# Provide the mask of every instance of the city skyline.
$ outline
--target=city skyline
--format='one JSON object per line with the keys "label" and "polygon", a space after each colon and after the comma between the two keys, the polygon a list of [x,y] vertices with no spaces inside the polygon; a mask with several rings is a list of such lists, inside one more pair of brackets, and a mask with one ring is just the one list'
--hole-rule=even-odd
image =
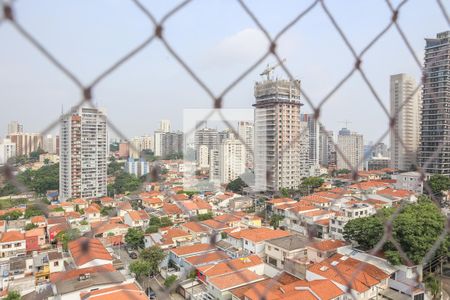
{"label": "city skyline", "polygon": [[[191,78],[178,66],[164,49],[154,45],[149,50],[128,62],[95,90],[93,102],[105,108],[110,119],[128,138],[149,133],[156,129],[158,120],[163,118],[172,120],[174,128],[181,128],[181,110],[172,108],[206,108],[211,106],[211,101]],[[0,51],[0,62],[6,66],[0,73],[0,98],[4,99],[9,110],[0,112],[0,119],[23,119],[24,126],[38,132],[59,116],[62,104],[66,111],[79,100],[79,95],[69,81],[52,69],[39,55],[23,45],[21,41],[9,27],[4,26],[0,31],[0,37],[5,36],[12,41]],[[238,75],[266,49],[264,37],[238,7],[225,5],[219,2],[211,1],[206,8],[213,10],[203,22],[226,17],[230,14],[235,14],[236,23],[226,29],[215,25],[214,31],[203,32],[205,39],[185,48],[183,42],[189,35],[182,39],[179,32],[173,28],[192,20],[185,16],[173,19],[172,29],[167,31],[168,39],[179,40],[175,43],[180,53],[186,52],[189,63],[200,75],[217,94]],[[279,50],[293,76],[301,80],[305,90],[316,105],[354,64],[353,58],[320,8],[315,8],[280,40]],[[80,44],[76,47],[81,53],[72,57],[67,46],[58,43],[65,38],[60,32],[43,25],[31,12],[43,12],[48,2],[44,1],[40,6],[17,4],[25,26],[31,26],[53,53],[86,82],[95,76],[97,71],[126,52],[125,44],[131,47],[143,36],[144,26],[133,22],[115,25],[107,17],[96,25],[89,17],[83,26],[74,18],[87,8],[78,3],[60,4],[61,15],[48,15],[50,25],[70,10],[74,13],[66,21],[67,30],[72,31],[79,27],[93,26],[100,32],[110,26],[120,34],[132,32],[124,45],[100,58],[100,62],[91,63],[87,49]],[[326,130],[339,131],[342,120],[352,120],[352,126],[365,136],[366,140],[376,141],[387,128],[388,119],[377,105],[373,96],[359,74],[355,74],[330,100],[323,108],[321,120]],[[419,82],[421,72],[395,30],[391,29],[363,58],[363,67],[385,105],[389,106],[389,75],[408,72]],[[446,22],[436,17],[440,12],[438,8],[423,1],[405,6],[401,21],[406,33],[419,60],[423,60],[424,38],[443,31]],[[351,41],[359,51],[369,42],[368,38],[378,32],[387,21],[364,15],[364,20],[330,0],[329,9],[338,16],[338,22],[352,37]],[[249,108],[252,103],[251,87],[266,63],[275,63],[275,58],[270,57],[265,60],[223,99],[226,108]],[[271,34],[282,28],[288,18],[305,5],[292,3],[277,8],[288,15],[282,20],[268,13],[270,4],[265,3],[258,8],[250,1],[249,6],[257,10],[266,21]],[[140,13],[129,6],[117,3],[109,6],[103,3],[94,5],[89,9],[109,9],[112,16],[120,11],[125,15],[139,19]],[[355,8],[376,13],[387,13],[388,7],[383,3],[355,4]],[[92,43],[97,52],[112,43],[108,35],[101,44],[95,40],[96,32],[85,35],[83,41]],[[16,103],[30,107],[38,97],[45,114],[45,118],[30,111],[19,111]],[[171,5],[157,3],[153,5],[146,4],[160,14]],[[13,56],[25,60],[21,63],[15,59],[7,61],[2,60],[18,48],[21,55]],[[177,89],[165,89],[161,81],[169,82],[175,79],[179,80]],[[414,11],[421,11],[427,21],[417,25],[414,16]],[[358,21],[364,21],[366,26],[363,34],[351,25]],[[315,42],[314,51],[301,45],[309,45],[317,33],[323,37]],[[320,23],[326,24],[315,32],[303,30]],[[145,74],[151,78],[150,83],[142,85],[140,76]],[[186,28],[193,30],[200,25],[194,22]],[[194,3],[189,10],[197,15],[197,7]],[[305,103],[303,113],[311,113],[309,106]],[[330,47],[335,51],[332,56],[325,55]],[[381,59],[384,63],[384,69],[377,68]],[[374,109],[367,113],[367,105],[373,105]],[[27,72],[23,72],[22,64],[28,65]],[[30,86],[30,89],[18,89],[17,86]],[[225,11],[225,16],[218,16],[218,11]],[[344,108],[350,105],[354,108],[350,112]],[[54,35],[61,38],[56,41],[51,39]],[[371,126],[375,121],[383,126]],[[220,72],[216,68],[218,63],[222,66]],[[279,69],[276,74],[286,76]],[[149,59],[148,52],[155,54]],[[124,80],[131,75],[131,81]],[[184,102],[176,99],[189,99]]]}

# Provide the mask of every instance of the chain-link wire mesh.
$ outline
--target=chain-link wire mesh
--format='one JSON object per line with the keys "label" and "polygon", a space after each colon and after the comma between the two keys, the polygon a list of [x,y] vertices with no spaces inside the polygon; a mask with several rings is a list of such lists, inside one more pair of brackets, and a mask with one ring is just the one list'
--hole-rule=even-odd
{"label": "chain-link wire mesh", "polygon": [[[294,26],[301,26],[301,20],[313,10],[320,10],[329,20],[337,33],[338,38],[342,40],[353,58],[354,63],[351,69],[323,98],[315,102],[303,86],[301,90],[301,99],[313,112],[314,119],[324,128],[320,118],[322,110],[337,91],[356,74],[360,75],[373,96],[373,106],[379,106],[389,120],[388,128],[379,138],[378,142],[383,141],[389,133],[394,134],[404,148],[407,148],[399,133],[393,130],[400,112],[416,94],[420,93],[421,86],[426,83],[427,75],[422,70],[422,65],[399,22],[403,8],[409,1],[403,0],[396,7],[388,0],[384,1],[390,12],[390,17],[380,32],[374,36],[362,51],[358,52],[353,45],[324,0],[314,0],[291,20],[276,34],[272,36],[264,25],[264,20],[259,19],[249,6],[242,0],[236,0],[242,10],[260,31],[264,34],[269,46],[264,53],[258,58],[243,72],[228,84],[220,93],[216,94],[196,73],[166,38],[165,31],[169,20],[174,18],[193,1],[182,1],[158,20],[151,11],[138,0],[130,0],[130,5],[134,5],[149,20],[149,35],[140,43],[105,70],[100,71],[92,82],[85,84],[61,61],[56,57],[16,19],[16,1],[4,1],[0,3],[3,13],[0,19],[0,30],[5,23],[9,24],[53,65],[79,89],[81,98],[74,108],[61,117],[69,116],[84,104],[96,109],[92,97],[93,93],[100,83],[114,72],[120,72],[121,67],[150,45],[159,41],[193,81],[211,98],[212,112],[203,119],[205,123],[214,112],[218,112],[222,120],[245,146],[246,143],[220,109],[222,108],[226,97],[245,77],[253,72],[263,62],[269,58],[275,58],[288,78],[294,83],[295,79],[287,64],[281,58],[278,51],[279,40]],[[407,98],[396,113],[392,115],[384,104],[365,71],[363,62],[370,51],[378,41],[390,31],[395,31],[408,50],[410,55],[422,74],[421,82],[414,88],[413,94]],[[405,207],[403,202],[385,222],[383,238],[368,253],[374,255],[378,253],[386,242],[391,242],[398,251],[404,263],[414,265],[393,235],[393,222]],[[440,156],[444,143],[440,142],[434,154],[424,164],[416,166],[427,193],[439,208],[440,203],[426,180],[426,166]],[[362,261],[355,268],[351,276],[342,273],[339,268],[333,266],[336,273],[346,284],[348,294],[355,298],[351,291],[355,288],[352,283],[368,265],[368,261]],[[6,163],[2,168],[0,173],[21,192],[28,192],[27,188],[15,178],[16,169],[13,163]],[[444,230],[420,264],[425,265],[435,259],[435,253],[447,237],[449,225],[446,220]],[[353,166],[337,143],[333,142],[336,151],[345,161],[352,172],[350,177],[359,184],[359,170],[364,160]],[[264,285],[263,289],[255,289],[256,296],[264,300],[278,281],[274,280]],[[442,13],[442,18],[450,25],[449,15],[442,0],[429,1],[429,5],[435,5]],[[111,120],[106,119],[109,130],[122,139],[127,140],[126,135]],[[158,298],[170,297],[170,294],[184,278],[180,278],[167,289],[158,291]],[[59,126],[60,119],[56,119],[40,132],[44,136]],[[151,181],[162,180],[158,171],[155,169],[147,175]],[[244,281],[252,280],[243,273],[238,273]],[[211,243],[215,244],[217,232],[211,236]],[[247,150],[254,156],[253,150],[247,146]],[[199,256],[198,263],[202,262],[204,258]],[[281,154],[287,150],[289,146],[282,149]],[[230,268],[234,268],[229,262],[225,262]],[[187,134],[192,133],[196,128],[192,128]],[[270,178],[272,174],[268,173],[266,177]],[[275,278],[281,277],[281,271]],[[328,138],[328,131],[323,131]],[[301,132],[297,139],[305,133]],[[293,145],[298,140],[292,140]],[[191,265],[196,266],[196,260]]]}

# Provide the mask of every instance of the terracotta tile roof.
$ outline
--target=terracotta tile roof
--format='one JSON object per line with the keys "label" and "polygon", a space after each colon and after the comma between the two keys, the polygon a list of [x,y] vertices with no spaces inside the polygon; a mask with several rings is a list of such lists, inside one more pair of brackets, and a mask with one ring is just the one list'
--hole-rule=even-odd
{"label": "terracotta tile roof", "polygon": [[79,198],[77,198],[72,201],[74,204],[87,204],[87,201],[83,199]]}
{"label": "terracotta tile roof", "polygon": [[67,219],[74,219],[81,218],[81,214],[80,213],[75,211],[70,211],[72,212],[65,212],[65,214],[64,214]]}
{"label": "terracotta tile roof", "polygon": [[142,200],[144,204],[145,203],[150,205],[155,204],[162,204],[163,202],[160,198],[154,197],[152,198],[145,198]]}
{"label": "terracotta tile roof", "polygon": [[94,235],[102,234],[105,232],[118,228],[122,228],[124,229],[129,228],[129,226],[125,224],[115,223],[104,223],[94,228],[93,231]]}
{"label": "terracotta tile roof", "polygon": [[2,234],[0,239],[0,243],[14,242],[17,241],[25,240],[25,234],[19,231],[7,231]]}
{"label": "terracotta tile roof", "polygon": [[174,204],[164,203],[162,207],[163,212],[168,215],[172,215],[181,214],[183,213],[181,209],[176,205]]}
{"label": "terracotta tile roof", "polygon": [[366,182],[361,182],[354,184],[350,185],[349,188],[359,190],[367,190],[377,188],[386,187],[390,185],[387,183],[382,182],[378,181],[364,181]]}
{"label": "terracotta tile roof", "polygon": [[206,232],[208,232],[208,229],[204,226],[201,224],[197,222],[195,222],[191,221],[193,222],[188,222],[181,225],[183,227],[184,227],[189,230],[197,233]]}
{"label": "terracotta tile roof", "polygon": [[89,214],[100,213],[100,209],[96,206],[95,205],[91,205],[84,210],[85,212],[85,213]]}
{"label": "terracotta tile roof", "polygon": [[66,221],[65,217],[49,217],[47,220],[47,224],[50,225],[58,224],[62,223],[66,223]]}
{"label": "terracotta tile roof", "polygon": [[107,260],[111,260],[112,262],[112,257],[103,245],[98,239],[92,239],[84,237],[79,238],[79,239],[72,241],[68,243],[68,249],[76,265],[79,266],[96,259]]}
{"label": "terracotta tile roof", "polygon": [[115,200],[111,197],[103,197],[100,199],[102,203],[110,203],[114,201]]}
{"label": "terracotta tile roof", "polygon": [[321,240],[323,241],[316,242],[309,245],[309,247],[311,247],[321,251],[329,251],[334,250],[345,245],[345,242],[338,240]]}
{"label": "terracotta tile roof", "polygon": [[133,209],[131,205],[128,201],[121,201],[123,202],[118,202],[117,207],[122,210],[128,211]]}
{"label": "terracotta tile roof", "polygon": [[176,194],[171,197],[176,201],[180,201],[187,200],[190,198],[185,194]]}
{"label": "terracotta tile roof", "polygon": [[285,292],[289,294],[290,293],[297,294],[298,288],[306,288],[314,292],[318,296],[319,296],[321,300],[329,300],[337,298],[340,296],[345,294],[339,287],[330,280],[314,280],[312,281],[300,280],[298,281],[282,287]]}
{"label": "terracotta tile roof", "polygon": [[267,203],[274,204],[274,205],[279,204],[287,203],[295,201],[296,200],[294,200],[290,198],[273,198],[275,199],[268,200]]}
{"label": "terracotta tile roof", "polygon": [[330,220],[328,217],[327,219],[323,219],[314,221],[314,223],[324,226],[328,226],[330,221]]}
{"label": "terracotta tile roof", "polygon": [[44,228],[36,228],[29,230],[25,232],[25,237],[43,236],[45,236],[45,232]]}
{"label": "terracotta tile roof", "polygon": [[253,282],[259,281],[264,279],[265,277],[258,275],[255,273],[245,269],[243,270],[229,274],[212,278],[208,281],[220,290],[226,290],[240,286],[246,284]]}
{"label": "terracotta tile roof", "polygon": [[201,264],[217,262],[226,260],[230,258],[225,252],[218,250],[219,251],[215,251],[204,254],[197,255],[195,256],[191,256],[185,259],[186,261],[187,262],[195,266]]}
{"label": "terracotta tile roof", "polygon": [[389,188],[388,188],[375,192],[380,195],[393,197],[400,198],[405,198],[411,196],[413,193],[407,190],[400,190]]}
{"label": "terracotta tile roof", "polygon": [[195,245],[183,246],[179,247],[169,250],[179,256],[183,256],[186,255],[199,253],[204,252],[208,252],[212,250],[216,249],[216,247],[210,244],[193,244]]}
{"label": "terracotta tile roof", "polygon": [[331,214],[333,214],[333,212],[328,210],[318,209],[320,210],[311,211],[303,213],[302,214],[303,216],[312,217],[324,215]]}
{"label": "terracotta tile roof", "polygon": [[210,265],[197,267],[197,270],[207,277],[211,277],[223,275],[235,272],[242,269],[245,269],[259,265],[264,263],[260,257],[256,255],[251,255],[251,256],[240,258],[236,258],[228,261]]}
{"label": "terracotta tile roof", "polygon": [[61,272],[51,273],[49,278],[52,283],[55,283],[64,279],[68,280],[76,278],[83,274],[90,273],[112,272],[116,271],[116,269],[110,264],[106,264],[108,265],[103,265],[99,266],[84,268],[68,270],[69,271]]}
{"label": "terracotta tile roof", "polygon": [[[319,263],[317,263],[308,268],[308,271],[343,285],[350,285],[355,290],[361,293],[380,283],[380,281],[390,277],[380,269],[370,264],[345,256],[338,254],[336,254],[331,257]],[[358,269],[361,272],[354,272]]]}
{"label": "terracotta tile roof", "polygon": [[306,201],[314,203],[328,203],[332,202],[331,200],[321,196],[314,194],[301,198],[302,201]]}
{"label": "terracotta tile roof", "polygon": [[162,236],[162,244],[166,245],[170,245],[174,243],[173,239],[184,237],[191,237],[191,234],[183,230],[176,228],[170,228],[172,229],[168,229],[166,233]]}
{"label": "terracotta tile roof", "polygon": [[217,216],[213,218],[216,222],[217,221],[224,223],[237,222],[241,221],[241,218],[233,215],[231,214],[222,214],[224,215]]}
{"label": "terracotta tile roof", "polygon": [[80,300],[114,300],[118,299],[131,300],[148,300],[148,298],[144,291],[139,288],[135,283],[129,283],[106,288],[100,289],[93,291],[85,293],[85,292],[80,293]]}
{"label": "terracotta tile roof", "polygon": [[210,220],[201,221],[201,225],[202,224],[210,228],[218,230],[228,228],[230,227],[226,224],[212,219],[208,219]]}
{"label": "terracotta tile roof", "polygon": [[289,236],[290,234],[289,232],[281,230],[275,230],[267,228],[255,228],[253,229],[247,229],[235,232],[230,233],[229,236],[230,236],[237,239],[244,239],[249,240],[255,243],[258,243],[267,240],[282,237]]}
{"label": "terracotta tile roof", "polygon": [[44,223],[46,222],[46,218],[43,216],[34,216],[32,217],[31,218],[31,223],[35,224],[36,223]]}
{"label": "terracotta tile roof", "polygon": [[337,199],[341,197],[341,195],[331,192],[317,192],[313,194],[319,196],[326,198],[333,199]]}
{"label": "terracotta tile roof", "polygon": [[135,211],[134,209],[133,211],[129,211],[128,214],[133,221],[141,221],[149,219],[149,215],[143,210]]}

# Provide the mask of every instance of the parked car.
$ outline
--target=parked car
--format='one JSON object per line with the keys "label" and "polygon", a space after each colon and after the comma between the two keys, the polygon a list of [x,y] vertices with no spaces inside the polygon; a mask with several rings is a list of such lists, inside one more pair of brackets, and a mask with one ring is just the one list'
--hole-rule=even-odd
{"label": "parked car", "polygon": [[156,299],[156,294],[149,286],[146,290],[146,294],[149,298],[150,299]]}
{"label": "parked car", "polygon": [[138,256],[137,252],[129,247],[125,247],[125,249],[127,253],[131,259],[137,259],[138,257]]}

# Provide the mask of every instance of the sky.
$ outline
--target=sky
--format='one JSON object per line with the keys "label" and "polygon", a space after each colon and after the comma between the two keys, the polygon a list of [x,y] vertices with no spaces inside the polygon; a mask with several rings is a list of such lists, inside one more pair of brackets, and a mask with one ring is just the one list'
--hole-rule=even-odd
{"label": "sky", "polygon": [[[85,84],[89,84],[102,72],[152,34],[154,27],[142,12],[129,0],[15,0],[14,10],[17,21]],[[152,133],[157,128],[160,119],[171,119],[173,129],[182,129],[184,110],[212,108],[212,100],[170,54],[159,40],[155,41],[99,83],[93,91],[93,102],[106,110],[109,120],[128,137]],[[227,86],[265,53],[269,45],[267,39],[235,0],[194,0],[167,21],[163,33],[168,42],[215,95],[219,95]],[[53,65],[9,24],[4,22],[0,26],[0,136],[4,136],[8,121],[16,120],[22,123],[26,132],[40,132],[59,117],[61,110],[67,111],[81,99],[81,93],[77,86]],[[277,49],[293,76],[300,80],[302,89],[314,104],[318,104],[353,67],[354,58],[321,7],[317,5],[279,39]],[[338,131],[348,120],[350,129],[363,134],[365,142],[377,140],[388,129],[388,119],[359,73],[355,73],[328,101],[322,109],[321,122],[329,130]],[[362,68],[384,104],[389,108],[389,75],[407,72],[420,80],[420,70],[394,26],[363,56]],[[391,13],[384,0],[327,0],[325,3],[358,53],[390,22]],[[422,62],[425,39],[449,28],[435,0],[410,0],[401,8],[398,21],[417,56]],[[273,37],[313,1],[263,0],[247,0],[247,4]],[[224,96],[224,108],[249,109],[254,102],[253,88],[267,64],[274,64],[276,59],[270,56]],[[147,1],[141,1],[159,20],[180,1]],[[303,97],[303,112],[308,113],[312,110]],[[288,77],[279,67],[274,73],[276,77]],[[448,11],[450,1],[444,1]]]}

